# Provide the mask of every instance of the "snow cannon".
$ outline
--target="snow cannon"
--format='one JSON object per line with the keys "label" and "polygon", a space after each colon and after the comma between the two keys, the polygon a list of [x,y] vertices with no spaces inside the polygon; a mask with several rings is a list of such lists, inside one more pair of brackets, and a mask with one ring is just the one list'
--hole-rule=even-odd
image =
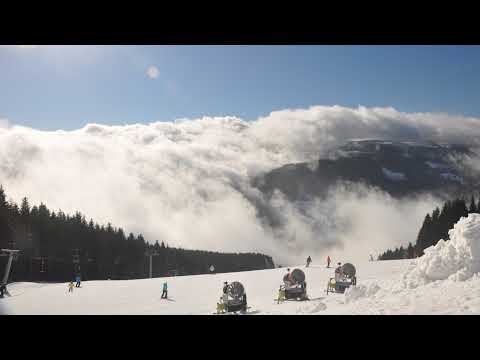
{"label": "snow cannon", "polygon": [[225,312],[233,312],[235,313],[239,311],[243,312],[247,312],[247,298],[244,286],[240,282],[236,281],[229,284],[226,284],[224,288],[224,293],[221,299],[224,307]]}
{"label": "snow cannon", "polygon": [[299,269],[295,269],[289,274],[285,275],[283,279],[285,285],[280,288],[284,291],[285,295],[285,300],[295,299],[296,300],[308,300],[306,289],[305,273]]}
{"label": "snow cannon", "polygon": [[346,263],[340,268],[340,272],[336,271],[335,278],[330,278],[327,287],[327,296],[329,292],[340,293],[344,293],[346,289],[352,285],[356,285],[357,280],[356,277],[356,270],[352,263]]}
{"label": "snow cannon", "polygon": [[356,285],[356,270],[353,264],[349,263],[345,263],[342,267],[342,273],[345,279],[351,280],[350,281],[352,285]]}

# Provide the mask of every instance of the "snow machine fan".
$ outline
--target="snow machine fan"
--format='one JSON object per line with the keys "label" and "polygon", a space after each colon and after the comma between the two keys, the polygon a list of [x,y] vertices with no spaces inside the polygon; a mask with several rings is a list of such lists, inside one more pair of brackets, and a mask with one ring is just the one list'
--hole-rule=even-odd
{"label": "snow machine fan", "polygon": [[295,284],[300,284],[304,282],[305,282],[305,275],[303,271],[299,269],[294,269],[292,272],[292,279],[294,280]]}
{"label": "snow machine fan", "polygon": [[229,285],[227,292],[230,297],[234,299],[241,299],[245,292],[243,285],[239,282],[234,282]]}
{"label": "snow machine fan", "polygon": [[287,300],[291,299],[302,300],[307,300],[305,275],[303,271],[299,269],[294,269],[290,275],[291,276],[285,275],[283,279],[285,284],[284,288],[285,294],[285,299]]}
{"label": "snow machine fan", "polygon": [[345,263],[342,267],[342,271],[344,278],[350,280],[350,281],[352,285],[356,285],[356,270],[353,264],[349,263]]}
{"label": "snow machine fan", "polygon": [[240,282],[235,281],[229,284],[226,292],[227,298],[224,302],[226,312],[230,312],[245,311],[247,310],[247,299],[244,287]]}

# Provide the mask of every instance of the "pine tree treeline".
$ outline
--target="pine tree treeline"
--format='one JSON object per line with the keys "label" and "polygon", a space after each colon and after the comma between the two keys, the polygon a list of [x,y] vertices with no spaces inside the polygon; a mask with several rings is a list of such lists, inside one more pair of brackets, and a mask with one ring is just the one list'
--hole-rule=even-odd
{"label": "pine tree treeline", "polygon": [[423,255],[425,249],[436,244],[440,239],[449,240],[448,231],[453,228],[454,224],[459,221],[461,217],[466,217],[470,213],[476,213],[480,212],[480,201],[476,202],[472,195],[468,208],[465,200],[459,198],[452,201],[445,202],[441,210],[437,207],[432,213],[426,215],[421,228],[418,234],[415,247],[410,242],[408,248],[399,247],[394,250],[388,250],[379,256],[377,260],[382,260],[405,259],[418,257]]}
{"label": "pine tree treeline", "polygon": [[[209,273],[209,265],[214,265],[216,272],[248,271],[275,267],[271,257],[255,253],[221,253],[168,247],[165,243],[156,241],[153,245],[147,243],[142,235],[125,234],[122,228],[116,228],[109,223],[105,226],[86,219],[79,211],[72,216],[60,210],[56,212],[50,210],[43,204],[31,207],[27,198],[23,198],[20,207],[14,202],[7,202],[4,190],[0,185],[0,248],[12,248],[21,250],[20,255],[12,269],[9,281],[70,281],[76,272],[80,272],[83,280],[124,279],[148,278],[150,269],[148,254],[153,253],[152,262],[152,276],[187,275]],[[5,257],[0,257],[0,272],[3,272]]]}

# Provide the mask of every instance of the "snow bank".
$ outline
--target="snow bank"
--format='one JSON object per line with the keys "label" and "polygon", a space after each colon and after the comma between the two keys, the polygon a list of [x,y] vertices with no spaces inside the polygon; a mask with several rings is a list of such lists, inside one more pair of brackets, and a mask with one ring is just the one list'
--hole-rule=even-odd
{"label": "snow bank", "polygon": [[449,279],[456,281],[463,281],[471,277],[476,273],[480,272],[480,214],[469,214],[469,217],[462,217],[449,232],[450,241],[445,241],[442,239],[434,246],[425,249],[424,254],[404,275],[404,281],[406,286],[410,288],[425,284],[433,281]]}
{"label": "snow bank", "polygon": [[[428,292],[438,287],[447,287],[453,284],[480,277],[480,214],[469,214],[469,217],[462,217],[449,232],[450,240],[446,241],[442,239],[435,245],[424,250],[424,255],[410,262],[409,266],[400,277],[399,281],[395,281],[379,286],[377,280],[348,288],[345,293],[345,303],[351,303],[355,301],[370,298],[382,298],[390,296],[409,298],[412,294],[411,290],[426,285],[431,284],[431,289],[420,290]],[[449,285],[444,280],[448,280]]]}
{"label": "snow bank", "polygon": [[370,283],[368,284],[362,284],[354,286],[350,286],[350,287],[346,289],[344,296],[345,296],[345,302],[348,303],[358,299],[366,297],[370,297],[376,294],[380,289],[380,287],[375,283]]}

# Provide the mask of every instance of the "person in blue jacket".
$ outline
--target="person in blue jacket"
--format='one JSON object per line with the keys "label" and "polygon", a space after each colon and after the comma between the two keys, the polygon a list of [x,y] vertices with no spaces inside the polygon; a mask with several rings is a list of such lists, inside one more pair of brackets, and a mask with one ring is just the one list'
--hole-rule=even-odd
{"label": "person in blue jacket", "polygon": [[81,277],[78,273],[78,276],[77,274],[75,278],[76,282],[76,287],[79,288],[81,284]]}
{"label": "person in blue jacket", "polygon": [[163,298],[167,299],[168,287],[166,280],[163,284],[163,290],[161,298]]}

